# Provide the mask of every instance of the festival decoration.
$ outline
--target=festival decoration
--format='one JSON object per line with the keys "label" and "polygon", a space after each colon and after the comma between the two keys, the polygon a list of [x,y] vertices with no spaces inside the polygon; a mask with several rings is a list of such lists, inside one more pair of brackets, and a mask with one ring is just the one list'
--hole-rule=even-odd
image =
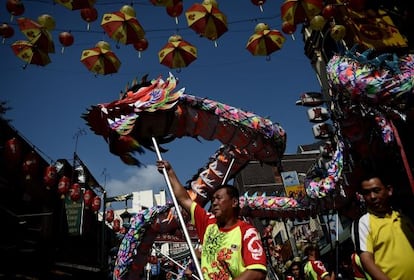
{"label": "festival decoration", "polygon": [[59,34],[59,41],[62,45],[61,53],[63,54],[65,47],[71,46],[74,42],[74,36],[69,32],[64,31]]}
{"label": "festival decoration", "polygon": [[[177,80],[171,73],[166,81],[159,78],[149,82],[144,78],[140,85],[135,85],[125,93],[122,99],[109,103],[93,106],[82,117],[86,120],[92,131],[101,136],[108,142],[111,153],[118,155],[125,162],[139,164],[138,160],[132,154],[136,152],[143,152],[143,147],[154,151],[152,140],[153,136],[162,144],[184,136],[201,137],[208,140],[216,139],[223,143],[222,147],[218,150],[206,167],[192,180],[191,187],[200,202],[205,202],[214,187],[220,185],[228,168],[230,178],[244,166],[250,160],[257,160],[273,164],[277,163],[286,146],[286,136],[284,131],[279,125],[257,115],[215,101],[186,94],[183,89],[174,92]],[[131,137],[135,142],[131,141],[125,142],[121,137]],[[152,112],[149,116],[146,112]],[[234,158],[234,164],[230,165]],[[147,134],[151,131],[152,135]]]}
{"label": "festival decoration", "polygon": [[61,199],[64,199],[66,194],[69,190],[70,186],[70,178],[66,176],[62,176],[59,180],[58,184],[58,188],[57,190],[60,195]]}
{"label": "festival decoration", "polygon": [[359,54],[356,51],[356,45],[351,50],[344,55],[334,55],[328,63],[327,68],[328,78],[330,82],[339,92],[343,92],[347,97],[353,100],[362,100],[374,104],[404,104],[410,93],[411,95],[414,85],[413,81],[414,73],[414,55],[410,54],[399,57],[395,54],[385,54],[369,59],[368,56],[372,51],[371,49]]}
{"label": "festival decoration", "polygon": [[31,19],[27,18],[18,18],[17,20],[20,31],[24,34],[31,44],[37,48],[41,51],[47,53],[54,53],[55,51],[54,44],[51,33],[47,29],[37,22]]}
{"label": "festival decoration", "polygon": [[71,200],[75,202],[79,200],[81,197],[81,188],[80,184],[76,183],[75,183],[71,185],[69,189],[69,195]]}
{"label": "festival decoration", "polygon": [[320,31],[322,30],[326,23],[326,19],[321,15],[315,15],[310,21],[310,26],[311,30]]}
{"label": "festival decoration", "polygon": [[56,184],[57,180],[57,169],[54,165],[50,165],[46,167],[44,172],[43,181],[45,185],[46,189],[50,190]]}
{"label": "festival decoration", "polygon": [[105,219],[108,223],[112,223],[114,220],[114,210],[110,209],[109,208],[106,212]]}
{"label": "festival decoration", "polygon": [[10,168],[15,167],[19,164],[22,159],[22,146],[21,141],[14,137],[6,141],[4,149],[4,156],[8,164],[6,166]]}
{"label": "festival decoration", "polygon": [[[131,44],[135,43],[144,38],[145,33],[141,25],[134,15],[136,11],[128,11],[125,5],[122,9],[127,10],[127,13],[121,11],[117,11],[112,13],[108,13],[103,15],[101,23],[101,26],[111,39],[115,40],[118,43],[127,44]],[[127,6],[132,9],[134,9],[130,6]]]}
{"label": "festival decoration", "polygon": [[19,0],[7,0],[6,5],[6,7],[7,11],[11,14],[11,18],[10,20],[12,23],[14,16],[18,16],[22,15],[25,11],[25,8],[23,3]]}
{"label": "festival decoration", "polygon": [[94,48],[87,49],[82,51],[81,59],[80,60],[86,67],[90,71],[96,74],[106,75],[109,74],[116,73],[120,67],[121,63],[115,53],[111,51],[110,46],[107,42],[101,41],[96,44]]}
{"label": "festival decoration", "polygon": [[251,0],[251,1],[254,5],[259,6],[259,7],[262,13],[263,11],[263,6],[266,1],[267,0]]}
{"label": "festival decoration", "polygon": [[22,166],[23,173],[25,177],[26,180],[30,180],[37,175],[37,174],[39,167],[39,159],[40,161],[38,154],[34,151],[32,151],[28,153],[24,158]]}
{"label": "festival decoration", "polygon": [[143,38],[134,43],[133,44],[134,49],[138,51],[139,55],[139,58],[141,58],[141,52],[146,50],[148,47],[148,43],[147,39]]}
{"label": "festival decoration", "polygon": [[100,209],[101,205],[101,198],[98,196],[94,196],[92,200],[91,207],[92,210],[94,211],[98,211]]}
{"label": "festival decoration", "polygon": [[175,21],[177,25],[178,23],[178,17],[182,14],[183,10],[183,0],[177,0],[173,1],[173,6],[167,6],[166,9],[167,14],[171,17],[175,18]]}
{"label": "festival decoration", "polygon": [[88,189],[86,190],[85,191],[83,195],[83,199],[84,203],[86,209],[89,209],[91,207],[93,200],[94,194],[92,190]]}
{"label": "festival decoration", "polygon": [[56,23],[54,19],[51,15],[47,14],[43,14],[38,17],[38,22],[41,26],[49,31],[51,31],[55,29]]}
{"label": "festival decoration", "polygon": [[286,21],[293,25],[299,24],[311,19],[322,11],[323,7],[323,0],[285,0],[281,6],[281,17],[283,21]]}
{"label": "festival decoration", "polygon": [[284,32],[286,34],[291,35],[292,39],[295,40],[294,34],[296,30],[297,26],[286,21],[283,21],[282,26],[282,32]]}
{"label": "festival decoration", "polygon": [[4,44],[6,39],[12,37],[14,35],[14,31],[13,27],[7,24],[8,23],[4,23],[0,25],[0,36],[3,38],[2,43]]}
{"label": "festival decoration", "polygon": [[182,68],[186,67],[190,64],[197,59],[197,49],[192,45],[186,41],[182,39],[182,37],[178,35],[174,35],[169,38],[168,42],[158,53],[160,63],[172,69],[177,68]]}
{"label": "festival decoration", "polygon": [[119,232],[121,227],[121,223],[119,219],[114,219],[113,222],[112,228],[114,232]]}
{"label": "festival decoration", "polygon": [[94,4],[95,4],[96,0],[53,0],[57,3],[70,10],[77,10],[89,8],[93,8]]}
{"label": "festival decoration", "polygon": [[282,33],[277,30],[271,30],[267,24],[263,23],[258,23],[255,28],[255,32],[249,39],[246,48],[252,55],[259,56],[265,56],[269,57],[269,55],[278,50],[282,48],[285,39]]}
{"label": "festival decoration", "polygon": [[339,41],[343,39],[344,38],[346,34],[346,30],[345,26],[341,25],[334,25],[330,30],[330,35],[335,41]]}
{"label": "festival decoration", "polygon": [[47,53],[38,48],[38,47],[27,41],[21,40],[14,42],[11,46],[12,49],[15,55],[22,60],[26,62],[26,64],[22,67],[24,68],[28,67],[27,66],[27,65],[32,64],[41,66],[45,66],[51,62],[50,58]]}
{"label": "festival decoration", "polygon": [[98,12],[96,8],[92,7],[87,7],[89,8],[83,8],[80,10],[80,14],[82,19],[87,22],[87,30],[90,30],[90,23],[96,21],[98,17]]}
{"label": "festival decoration", "polygon": [[204,0],[202,4],[196,3],[191,6],[185,13],[188,25],[192,29],[198,34],[208,39],[214,41],[217,45],[216,40],[221,36],[228,30],[227,25],[227,19],[225,15],[218,9],[218,3],[214,0]]}

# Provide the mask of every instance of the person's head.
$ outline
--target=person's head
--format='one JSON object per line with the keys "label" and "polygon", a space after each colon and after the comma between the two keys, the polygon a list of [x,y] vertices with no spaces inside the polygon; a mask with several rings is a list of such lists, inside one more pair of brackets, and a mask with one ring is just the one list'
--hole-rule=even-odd
{"label": "person's head", "polygon": [[220,221],[225,221],[229,218],[238,217],[240,209],[239,204],[239,194],[238,189],[233,186],[229,185],[222,185],[217,187],[214,191],[211,202],[211,208],[212,212],[220,223]]}
{"label": "person's head", "polygon": [[360,183],[358,191],[363,197],[367,207],[369,211],[378,214],[384,214],[390,211],[390,199],[393,193],[393,188],[387,179],[387,175],[382,172],[377,172],[373,171],[365,174],[361,177]]}
{"label": "person's head", "polygon": [[308,260],[317,260],[319,257],[319,250],[317,246],[312,244],[310,245],[309,245],[305,248],[304,252],[305,258],[306,256]]}
{"label": "person's head", "polygon": [[300,262],[296,261],[293,261],[290,267],[290,270],[295,279],[299,279],[300,278],[301,266],[301,262],[299,261]]}

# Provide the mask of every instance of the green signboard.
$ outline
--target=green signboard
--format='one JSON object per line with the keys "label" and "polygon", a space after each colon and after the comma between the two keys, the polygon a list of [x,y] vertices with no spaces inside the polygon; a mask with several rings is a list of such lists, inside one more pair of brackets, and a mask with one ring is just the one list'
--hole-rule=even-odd
{"label": "green signboard", "polygon": [[81,199],[77,202],[71,200],[68,194],[65,198],[65,204],[67,219],[68,227],[68,231],[69,235],[80,235],[82,234],[83,204],[83,200]]}

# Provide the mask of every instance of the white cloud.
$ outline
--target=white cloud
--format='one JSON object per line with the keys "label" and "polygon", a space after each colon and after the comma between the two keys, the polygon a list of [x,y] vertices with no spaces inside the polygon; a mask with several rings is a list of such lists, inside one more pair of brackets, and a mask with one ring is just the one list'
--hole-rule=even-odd
{"label": "white cloud", "polygon": [[[166,182],[164,176],[160,173],[158,171],[155,165],[147,165],[146,167],[136,168],[137,167],[126,168],[123,174],[117,174],[119,175],[117,179],[111,179],[107,182],[106,187],[107,192],[108,192],[107,196],[113,196],[132,193],[134,191],[147,190],[151,189],[155,192],[159,192],[159,190],[166,187]],[[122,176],[126,179],[119,179],[119,176]]]}

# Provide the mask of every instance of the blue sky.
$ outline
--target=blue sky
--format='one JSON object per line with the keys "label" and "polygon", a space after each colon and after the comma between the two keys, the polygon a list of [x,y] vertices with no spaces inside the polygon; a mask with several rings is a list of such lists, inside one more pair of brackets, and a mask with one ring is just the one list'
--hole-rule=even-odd
{"label": "blue sky", "polygon": [[[152,79],[162,75],[165,79],[170,71],[180,80],[178,88],[185,87],[188,94],[204,97],[255,113],[281,125],[287,132],[287,153],[295,153],[298,145],[314,143],[312,125],[308,120],[305,108],[294,104],[302,92],[319,91],[320,87],[309,60],[305,55],[299,27],[294,39],[288,35],[282,49],[272,54],[269,60],[262,56],[253,56],[245,48],[248,38],[253,34],[256,24],[260,22],[268,24],[273,29],[281,30],[280,6],[282,1],[267,1],[263,6],[263,12],[248,0],[218,1],[220,10],[227,16],[229,30],[217,40],[217,48],[212,41],[200,37],[188,27],[184,12],[197,1],[184,0],[184,11],[178,19],[179,25],[167,14],[164,7],[153,6],[149,0],[133,2],[137,18],[145,30],[149,46],[141,55],[130,45],[121,45],[117,48],[116,43],[106,35],[100,25],[103,13],[118,11],[122,6],[132,2],[98,0],[96,5],[99,15],[96,21],[92,22],[88,31],[79,11],[71,11],[51,1],[26,1],[24,16],[36,20],[40,14],[53,15],[57,27],[52,31],[56,52],[50,55],[52,62],[45,67],[30,65],[23,70],[24,62],[14,55],[10,46],[15,40],[25,40],[16,23],[16,18],[11,22],[3,0],[0,9],[0,19],[14,27],[15,35],[0,45],[0,51],[2,74],[0,80],[0,100],[5,100],[13,108],[5,116],[12,120],[12,125],[49,160],[53,161],[61,158],[72,159],[75,148],[79,156],[110,195],[124,194],[143,189],[154,189],[165,188],[164,178],[155,169],[156,154],[148,150],[140,159],[148,167],[140,168],[127,166],[117,157],[111,154],[104,140],[90,131],[81,116],[89,106],[116,100],[127,83],[146,74]],[[197,171],[220,146],[220,142],[204,140],[200,143],[191,138],[182,138],[163,146],[169,150],[163,157],[171,161],[182,183],[191,178]],[[80,60],[82,50],[93,47],[100,40],[107,41],[122,63],[118,73],[104,76],[97,76],[87,70]],[[197,47],[199,58],[189,66],[178,71],[159,64],[158,51],[167,43],[169,36],[176,34]],[[58,37],[61,31],[71,31],[76,42],[62,53]]]}

